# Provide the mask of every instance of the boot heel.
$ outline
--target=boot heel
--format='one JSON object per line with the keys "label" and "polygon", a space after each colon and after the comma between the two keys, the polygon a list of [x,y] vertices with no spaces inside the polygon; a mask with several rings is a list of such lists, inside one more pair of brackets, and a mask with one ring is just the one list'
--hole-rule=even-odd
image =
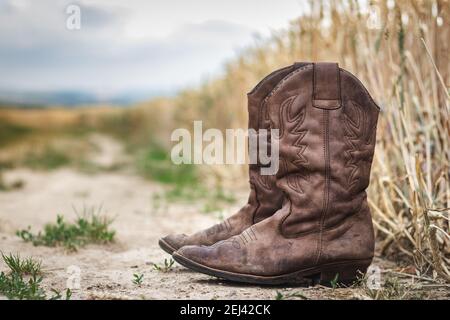
{"label": "boot heel", "polygon": [[319,284],[333,287],[338,285],[342,285],[347,286],[351,285],[357,280],[363,277],[366,273],[367,269],[371,263],[371,260],[372,259],[358,262],[354,262],[338,265],[326,267],[321,271],[320,275]]}

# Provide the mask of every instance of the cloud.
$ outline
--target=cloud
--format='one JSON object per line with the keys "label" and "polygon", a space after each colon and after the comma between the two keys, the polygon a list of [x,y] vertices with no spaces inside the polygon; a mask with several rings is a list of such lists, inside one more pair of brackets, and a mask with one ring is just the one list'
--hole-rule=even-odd
{"label": "cloud", "polygon": [[105,8],[96,7],[90,4],[82,5],[81,25],[85,28],[99,28],[99,27],[103,28],[111,26],[120,21],[123,20],[123,15],[125,14],[123,11],[120,13],[113,10],[105,10]]}
{"label": "cloud", "polygon": [[[171,89],[196,83],[206,74],[212,74],[220,69],[220,62],[232,56],[239,43],[247,43],[251,38],[253,31],[240,26],[221,21],[209,21],[199,24],[188,24],[180,26],[176,31],[162,39],[148,39],[138,42],[122,42],[118,39],[112,39],[111,35],[91,34],[84,36],[77,35],[77,31],[54,34],[51,38],[47,36],[30,46],[24,46],[19,43],[9,46],[0,46],[0,68],[5,71],[10,77],[0,79],[0,87],[15,87],[49,89],[60,87],[61,89],[76,88],[99,90],[128,90],[136,87],[145,88]],[[83,29],[79,32],[88,32]]]}
{"label": "cloud", "polygon": [[[224,61],[234,56],[236,51],[251,42],[252,36],[257,29],[249,26],[244,18],[238,19],[234,16],[244,14],[222,4],[223,19],[204,19],[210,16],[219,18],[221,13],[202,0],[193,0],[191,5],[173,0],[154,2],[135,0],[128,2],[113,0],[80,1],[28,0],[0,0],[0,72],[9,76],[0,78],[0,88],[49,90],[58,89],[80,89],[94,91],[124,91],[138,89],[173,89],[198,83],[205,75],[210,75],[219,71]],[[81,5],[81,30],[66,30],[66,6],[73,3]]]}

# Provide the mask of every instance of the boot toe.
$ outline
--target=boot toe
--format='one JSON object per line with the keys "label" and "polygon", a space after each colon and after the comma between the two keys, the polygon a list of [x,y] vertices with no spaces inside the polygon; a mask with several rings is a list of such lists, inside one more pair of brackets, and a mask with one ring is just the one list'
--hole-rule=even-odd
{"label": "boot toe", "polygon": [[188,236],[184,234],[175,234],[173,235],[169,235],[160,239],[159,242],[159,246],[165,251],[170,254],[182,247],[185,243]]}
{"label": "boot toe", "polygon": [[246,250],[234,248],[230,240],[225,240],[217,243],[212,246],[202,246],[192,245],[184,246],[174,253],[174,259],[186,267],[200,272],[207,273],[205,269],[210,269],[226,271],[234,271],[246,268]]}
{"label": "boot toe", "polygon": [[201,265],[205,267],[212,268],[220,268],[226,265],[226,263],[224,260],[225,256],[220,253],[215,246],[191,245],[187,245],[179,249],[175,252],[176,256],[185,262],[185,264],[181,263],[185,266],[192,269],[192,264]]}
{"label": "boot toe", "polygon": [[210,268],[218,267],[214,260],[218,260],[214,250],[211,250],[211,247],[207,246],[188,245],[181,248],[174,252],[173,257],[176,261],[185,267],[194,271],[207,274],[214,275],[209,272]]}
{"label": "boot toe", "polygon": [[180,248],[176,251],[177,254],[182,256],[185,258],[195,262],[198,263],[204,264],[206,259],[208,255],[206,248],[208,247],[204,246],[192,245],[188,245]]}

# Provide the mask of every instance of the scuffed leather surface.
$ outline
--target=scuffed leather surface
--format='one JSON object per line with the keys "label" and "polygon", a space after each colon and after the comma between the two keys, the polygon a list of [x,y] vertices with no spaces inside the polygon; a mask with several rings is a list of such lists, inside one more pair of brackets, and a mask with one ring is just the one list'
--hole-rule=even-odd
{"label": "scuffed leather surface", "polygon": [[[237,273],[264,276],[273,276],[286,274],[317,265],[317,245],[320,238],[320,233],[313,233],[297,238],[285,238],[278,230],[279,222],[288,211],[288,207],[283,207],[272,217],[250,227],[240,234],[219,242],[211,246],[185,246],[178,250],[178,253],[191,260],[211,268]],[[361,211],[348,219],[348,223],[340,225],[332,230],[324,231],[323,238],[324,246],[320,264],[326,263],[371,258],[373,254],[373,241],[367,241],[365,231],[373,235],[373,231],[369,230],[373,225],[366,220],[371,218],[367,212]]]}

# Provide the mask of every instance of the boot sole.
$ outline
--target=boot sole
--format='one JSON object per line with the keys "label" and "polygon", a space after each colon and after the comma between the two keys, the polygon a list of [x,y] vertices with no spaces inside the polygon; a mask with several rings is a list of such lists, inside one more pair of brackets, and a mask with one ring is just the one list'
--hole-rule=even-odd
{"label": "boot sole", "polygon": [[352,284],[364,275],[372,261],[372,259],[342,261],[337,263],[332,263],[304,269],[291,273],[275,276],[259,276],[247,274],[242,274],[225,271],[212,268],[202,265],[187,258],[174,251],[173,257],[176,262],[192,270],[212,276],[235,282],[250,283],[250,284],[269,285],[295,284],[307,286],[312,286],[318,284],[326,286],[331,286],[342,285],[347,286]]}
{"label": "boot sole", "polygon": [[161,249],[165,251],[167,253],[171,255],[177,250],[164,240],[163,239],[159,239],[158,243]]}

